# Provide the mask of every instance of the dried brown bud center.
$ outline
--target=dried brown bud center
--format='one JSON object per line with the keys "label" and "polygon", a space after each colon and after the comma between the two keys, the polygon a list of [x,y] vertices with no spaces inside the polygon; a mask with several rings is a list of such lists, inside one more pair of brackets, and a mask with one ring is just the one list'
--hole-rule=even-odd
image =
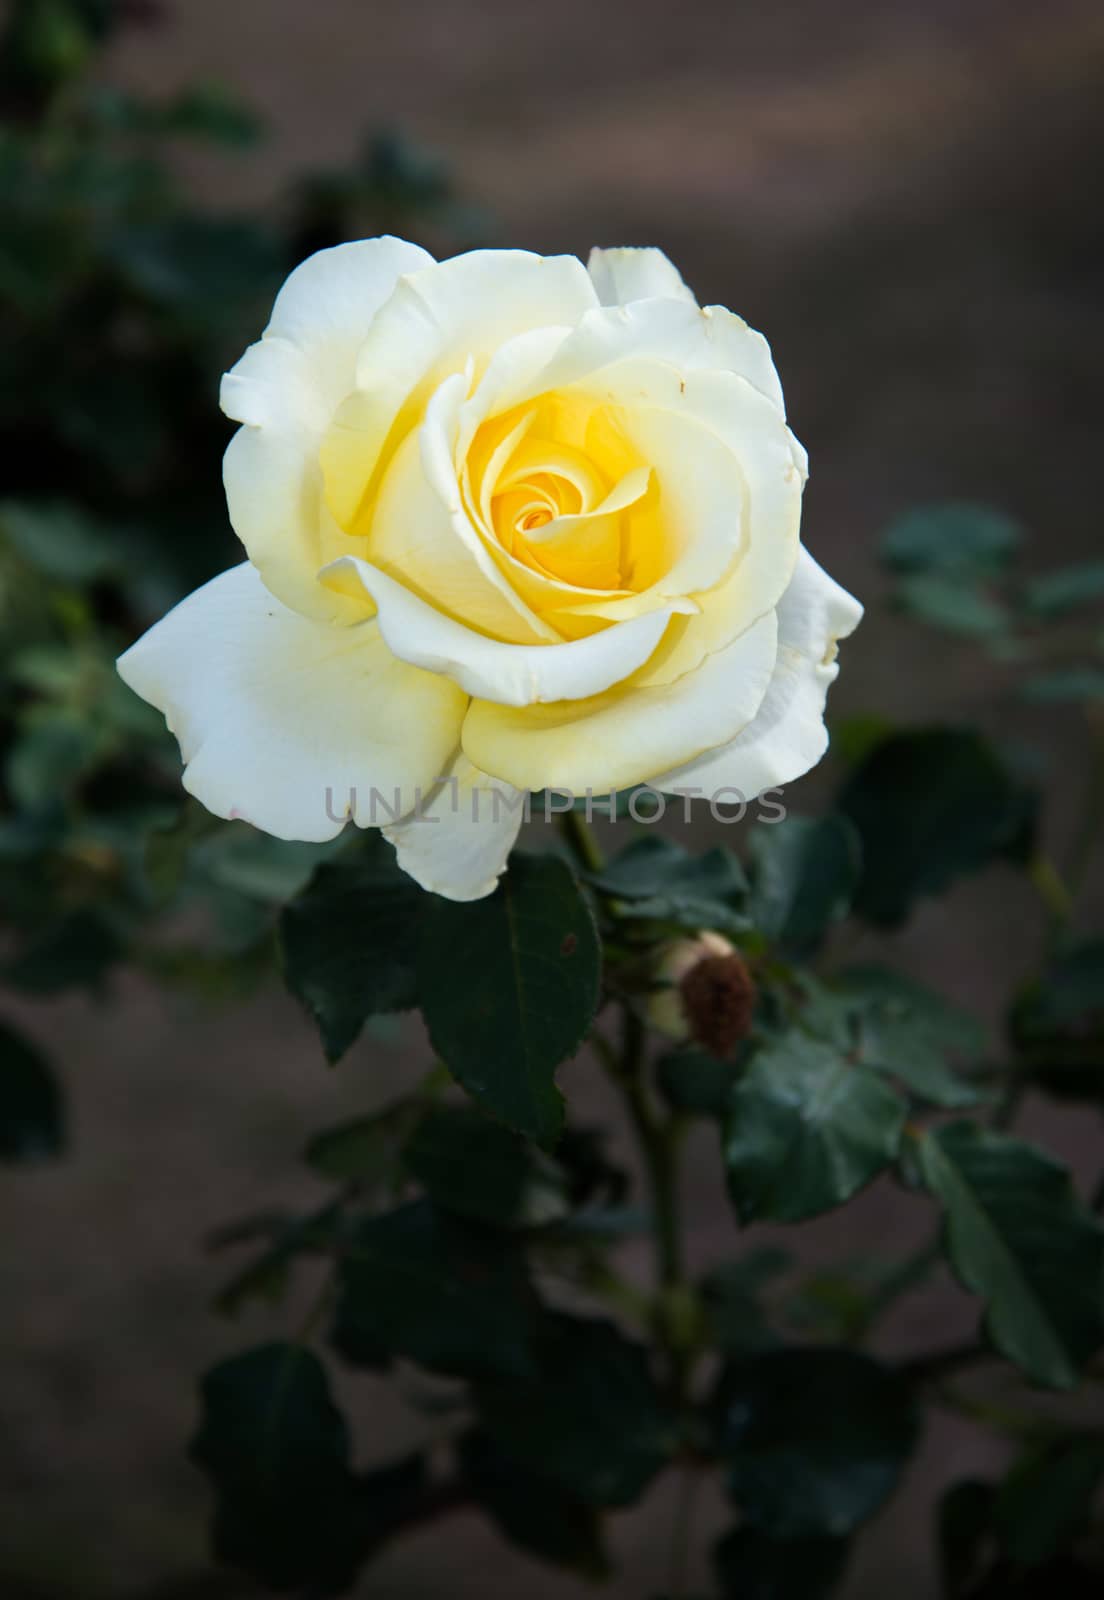
{"label": "dried brown bud center", "polygon": [[679,989],[690,1037],[713,1056],[724,1058],[750,1033],[756,998],[755,984],[744,960],[736,951],[707,955],[695,963],[680,980]]}

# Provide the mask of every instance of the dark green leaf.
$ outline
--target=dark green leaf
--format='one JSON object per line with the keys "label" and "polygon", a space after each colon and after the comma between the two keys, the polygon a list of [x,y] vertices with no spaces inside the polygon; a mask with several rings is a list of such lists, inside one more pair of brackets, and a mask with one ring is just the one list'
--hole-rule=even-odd
{"label": "dark green leaf", "polygon": [[1104,1477],[1104,1437],[1098,1434],[1064,1440],[1034,1452],[1018,1465],[1000,1488],[994,1510],[994,1523],[1004,1551],[1017,1565],[1034,1566],[1048,1561],[1070,1545],[1089,1523],[1096,1493]]}
{"label": "dark green leaf", "polygon": [[944,1592],[951,1597],[973,1592],[972,1584],[981,1572],[991,1538],[995,1488],[991,1483],[968,1478],[952,1485],[941,1497],[937,1515],[937,1530]]}
{"label": "dark green leaf", "polygon": [[417,1003],[416,954],[419,929],[428,897],[398,866],[393,851],[379,833],[369,833],[358,857],[320,866],[307,889],[284,910],[279,924],[286,984],[317,1021],[328,1060],[335,1063],[355,1041],[369,1015],[412,1008]]}
{"label": "dark green leaf", "polygon": [[1048,1155],[1023,1142],[965,1121],[929,1131],[920,1143],[920,1161],[926,1183],[945,1208],[948,1255],[964,1285],[985,1299],[987,1330],[997,1348],[1038,1382],[1057,1387],[1072,1387],[1080,1369],[1104,1340],[1104,1231],[1077,1198],[1065,1168]]}
{"label": "dark green leaf", "polygon": [[742,1356],[776,1346],[779,1341],[769,1324],[761,1300],[763,1292],[774,1279],[790,1270],[793,1262],[787,1253],[774,1247],[761,1247],[737,1261],[725,1264],[711,1271],[701,1284],[701,1297],[707,1313],[712,1343],[726,1356]]}
{"label": "dark green leaf", "polygon": [[904,920],[917,897],[940,893],[959,877],[977,871],[1018,846],[1031,819],[1031,798],[978,733],[962,730],[935,728],[891,736],[878,744],[845,785],[838,804],[858,829],[862,846],[863,869],[855,905],[860,914],[878,925],[893,926]]}
{"label": "dark green leaf", "polygon": [[752,831],[750,843],[752,884],[749,909],[754,926],[770,940],[795,957],[807,956],[817,948],[831,925],[848,912],[860,873],[860,843],[853,827],[846,818],[830,815],[817,819],[792,816],[772,825],[761,824]]}
{"label": "dark green leaf", "polygon": [[547,1156],[507,1128],[472,1107],[439,1106],[429,1111],[416,1125],[403,1151],[405,1169],[422,1185],[435,1205],[469,1219],[500,1227],[530,1227],[563,1217],[568,1209],[564,1176]]}
{"label": "dark green leaf", "polygon": [[981,1097],[976,1089],[952,1069],[955,1059],[976,1063],[985,1045],[985,1030],[975,1018],[929,989],[886,967],[856,966],[841,974],[834,992],[844,1003],[854,1031],[853,1041],[862,1062],[899,1080],[917,1098],[947,1110],[976,1105]]}
{"label": "dark green leaf", "polygon": [[1022,530],[1013,520],[988,506],[966,503],[945,503],[914,510],[895,521],[888,530],[883,541],[883,557],[890,568],[905,573],[935,572],[960,575],[1001,573],[1021,543]]}
{"label": "dark green leaf", "polygon": [[721,1539],[714,1553],[714,1564],[722,1596],[727,1600],[827,1600],[841,1579],[846,1568],[849,1546],[846,1540],[825,1536],[779,1540],[770,1538],[751,1527],[741,1526]]}
{"label": "dark green leaf", "polygon": [[98,987],[109,969],[124,955],[123,942],[113,926],[96,910],[89,908],[75,911],[36,936],[0,970],[3,980],[18,990],[35,995],[52,995],[69,988]]}
{"label": "dark green leaf", "polygon": [[718,1448],[729,1469],[731,1492],[749,1524],[776,1540],[846,1535],[876,1511],[892,1491],[917,1441],[917,1420],[906,1381],[871,1358],[854,1351],[830,1348],[766,1350],[726,1370],[716,1396]]}
{"label": "dark green leaf", "polygon": [[1104,1097],[1104,938],[1079,941],[1053,957],[1038,981],[1029,985],[1017,999],[1010,1017],[1010,1032],[1024,1065],[1041,1088],[1059,1097],[1098,1099]]}
{"label": "dark green leaf", "polygon": [[719,1118],[723,1116],[728,1106],[732,1091],[742,1068],[742,1062],[722,1061],[695,1047],[688,1047],[665,1054],[657,1064],[657,1082],[671,1109],[690,1115]]}
{"label": "dark green leaf", "polygon": [[884,1169],[895,1157],[905,1117],[904,1103],[875,1071],[854,1063],[831,1046],[794,1029],[759,1051],[733,1092],[724,1138],[724,1153],[730,1193],[742,1222],[764,1219],[796,1222],[842,1203]]}
{"label": "dark green leaf", "polygon": [[352,1362],[377,1366],[382,1355],[402,1356],[435,1370],[463,1375],[482,1374],[529,1375],[533,1369],[532,1342],[541,1311],[526,1274],[523,1257],[511,1240],[441,1212],[424,1200],[361,1222],[341,1258],[334,1338],[337,1349]]}
{"label": "dark green leaf", "polygon": [[0,1021],[0,1161],[29,1164],[55,1158],[65,1145],[65,1118],[60,1088],[45,1058],[29,1039]]}
{"label": "dark green leaf", "polygon": [[553,1079],[558,1066],[580,1048],[598,1002],[601,954],[592,914],[568,866],[556,857],[517,855],[493,896],[466,905],[434,897],[424,912],[418,967],[418,992],[433,1045],[453,1075],[482,1106],[510,1126],[548,1145],[556,1139],[563,1121],[563,1101]]}
{"label": "dark green leaf", "polygon": [[653,833],[635,839],[591,879],[602,892],[623,901],[620,917],[670,923],[689,930],[711,929],[730,935],[746,931],[750,922],[741,908],[747,892],[747,881],[738,860],[730,851],[717,847],[695,857],[676,843]]}
{"label": "dark green leaf", "polygon": [[500,1450],[487,1435],[473,1430],[461,1439],[459,1451],[461,1469],[476,1498],[507,1539],[544,1561],[573,1570],[595,1580],[607,1576],[610,1568],[603,1546],[601,1524],[596,1509],[545,1475],[534,1472]]}
{"label": "dark green leaf", "polygon": [[334,1405],[324,1369],[313,1352],[292,1344],[270,1344],[233,1358],[212,1369],[203,1380],[203,1415],[191,1455],[211,1479],[217,1495],[214,1525],[214,1551],[221,1560],[245,1570],[274,1589],[336,1595],[348,1588],[364,1558],[401,1515],[402,1508],[421,1484],[421,1463],[411,1462],[357,1479],[351,1470],[349,1440],[344,1420]]}
{"label": "dark green leaf", "polygon": [[633,1504],[672,1453],[675,1445],[674,1424],[655,1389],[644,1348],[626,1339],[611,1323],[557,1315],[548,1319],[539,1345],[537,1370],[530,1380],[480,1383],[475,1392],[483,1424],[505,1453],[592,1503],[611,1506]]}
{"label": "dark green leaf", "polygon": [[425,1109],[417,1100],[405,1099],[393,1103],[374,1113],[322,1130],[311,1138],[304,1152],[304,1160],[321,1176],[338,1182],[355,1181],[370,1188],[389,1186],[401,1172],[401,1148]]}

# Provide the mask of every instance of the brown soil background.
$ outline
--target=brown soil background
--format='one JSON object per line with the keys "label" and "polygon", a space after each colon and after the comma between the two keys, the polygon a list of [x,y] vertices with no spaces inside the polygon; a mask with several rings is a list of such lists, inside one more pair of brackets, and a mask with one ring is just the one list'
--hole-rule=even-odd
{"label": "brown soil background", "polygon": [[[591,243],[661,243],[704,299],[728,303],[771,336],[795,428],[813,454],[805,526],[812,551],[869,604],[868,620],[847,649],[833,712],[984,721],[1049,751],[1049,821],[1060,838],[1067,829],[1077,742],[1074,719],[1011,711],[993,669],[889,615],[872,549],[889,515],[924,498],[990,499],[1028,523],[1040,565],[1091,551],[1100,538],[1096,475],[1103,419],[1100,167],[1104,146],[1104,12],[1075,0],[779,1],[773,5],[560,0],[553,6],[414,0],[387,7],[350,0],[192,0],[158,28],[125,37],[108,63],[112,78],[158,90],[210,76],[232,83],[266,113],[273,137],[246,161],[194,161],[187,176],[208,197],[260,205],[294,172],[344,161],[366,128],[394,125],[449,158],[466,198],[489,208],[496,242],[585,253]],[[182,1451],[194,1420],[192,1378],[205,1362],[292,1325],[288,1311],[221,1322],[206,1307],[218,1275],[199,1249],[205,1229],[262,1205],[298,1204],[316,1192],[294,1165],[307,1131],[388,1095],[421,1058],[415,1027],[397,1049],[364,1040],[334,1075],[325,1070],[312,1028],[280,993],[227,1014],[203,1014],[127,980],[106,1007],[78,1001],[25,1008],[26,1020],[62,1063],[71,1100],[73,1152],[63,1167],[0,1179],[0,1340],[7,1380],[0,1398],[0,1595],[10,1600],[237,1600],[253,1590],[208,1568],[203,1540],[206,1491]],[[1041,919],[1027,890],[997,871],[923,910],[889,953],[994,1021],[1011,982],[1034,962]],[[940,1484],[994,1463],[991,1446],[963,1425],[937,1422],[902,1494],[860,1541],[844,1600],[935,1600],[928,1507]],[[479,1520],[464,1514],[394,1547],[362,1580],[363,1597],[567,1597],[584,1589],[503,1547]],[[799,1232],[807,1258],[895,1252],[922,1234],[926,1208],[882,1185],[843,1212]],[[610,1533],[624,1571],[605,1593],[640,1600],[662,1586],[671,1497],[666,1483]],[[948,1283],[904,1301],[879,1342],[887,1352],[950,1341],[972,1325],[971,1306]],[[363,1460],[383,1458],[420,1434],[390,1388],[371,1379],[344,1384]],[[686,1182],[698,1263],[741,1247],[703,1134]],[[1022,1124],[1093,1174],[1101,1162],[1100,1124],[1093,1115],[1030,1104]],[[564,1072],[565,1088],[588,1116],[610,1110],[591,1062],[581,1059]],[[814,809],[827,781],[820,775],[789,793],[794,809]],[[697,1519],[702,1552],[724,1511],[710,1502]]]}

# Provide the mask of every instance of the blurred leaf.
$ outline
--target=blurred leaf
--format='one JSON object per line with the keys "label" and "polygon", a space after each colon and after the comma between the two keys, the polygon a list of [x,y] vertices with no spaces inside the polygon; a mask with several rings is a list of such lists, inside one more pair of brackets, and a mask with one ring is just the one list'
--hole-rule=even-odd
{"label": "blurred leaf", "polygon": [[558,1066],[577,1051],[590,1025],[598,1001],[601,953],[591,911],[566,863],[554,857],[514,855],[507,874],[492,896],[464,905],[431,896],[423,913],[418,968],[418,992],[432,1044],[456,1079],[479,1104],[508,1125],[549,1145],[563,1125],[563,1102],[553,1077]]}
{"label": "blurred leaf", "polygon": [[894,735],[879,743],[846,783],[839,799],[840,808],[854,823],[861,838],[863,867],[855,909],[872,923],[888,927],[903,922],[916,898],[945,891],[958,877],[977,871],[1012,851],[1021,841],[1032,814],[1032,797],[1010,773],[979,734],[965,730],[935,728]]}
{"label": "blurred leaf", "polygon": [[730,935],[746,931],[750,921],[741,909],[748,883],[738,860],[729,850],[717,847],[695,857],[674,842],[652,834],[635,839],[590,880],[604,893],[626,903],[618,911],[620,917],[672,923],[687,930],[711,929]]}
{"label": "blurred leaf", "polygon": [[842,1203],[872,1179],[895,1158],[905,1118],[904,1103],[876,1072],[853,1062],[832,1047],[795,1029],[758,1050],[732,1094],[723,1145],[729,1191],[742,1223],[763,1219],[795,1222]]}
{"label": "blurred leaf", "polygon": [[1080,1369],[1104,1341],[1104,1230],[1079,1201],[1065,1168],[1050,1156],[1025,1143],[966,1121],[927,1131],[920,1144],[920,1162],[926,1184],[945,1208],[947,1253],[962,1283],[986,1301],[986,1326],[996,1348],[1040,1383],[1062,1388],[1074,1386]]}
{"label": "blurred leaf", "polygon": [[1057,616],[1083,605],[1104,599],[1104,562],[1095,561],[1071,565],[1051,571],[1031,581],[1025,588],[1024,599],[1029,610],[1045,618]]}
{"label": "blurred leaf", "polygon": [[102,729],[75,711],[38,707],[26,718],[22,731],[8,750],[5,775],[13,797],[19,806],[31,812],[65,806],[74,788],[93,770],[106,748]]}
{"label": "blurred leaf", "polygon": [[889,528],[883,540],[883,558],[893,570],[909,573],[937,571],[957,575],[1002,572],[1022,541],[1022,529],[1012,519],[985,505],[965,503],[945,503],[914,510],[898,518]]}
{"label": "blurred leaf", "polygon": [[459,1459],[464,1479],[505,1538],[541,1560],[574,1571],[594,1580],[607,1577],[611,1569],[603,1547],[601,1522],[595,1508],[543,1474],[534,1472],[503,1452],[484,1434],[473,1430],[462,1437],[459,1447]]}
{"label": "blurred leaf", "polygon": [[973,584],[960,573],[922,572],[903,578],[895,594],[903,609],[921,621],[967,637],[982,638],[1001,633],[1011,627],[1011,618],[1007,610],[978,585]]}
{"label": "blurred leaf", "polygon": [[415,1126],[403,1150],[403,1164],[437,1206],[463,1217],[498,1227],[531,1227],[560,1218],[568,1212],[564,1178],[550,1158],[499,1123],[494,1123],[474,1107],[439,1106],[430,1110]]}
{"label": "blurred leaf", "polygon": [[495,1374],[528,1375],[532,1369],[532,1339],[540,1311],[519,1250],[504,1235],[475,1227],[435,1208],[425,1200],[361,1222],[342,1257],[338,1271],[339,1293],[333,1336],[336,1347],[350,1362],[378,1365],[381,1355],[399,1355],[435,1370],[460,1375]]}
{"label": "blurred leaf", "polygon": [[45,1057],[27,1037],[0,1021],[0,1161],[29,1165],[56,1158],[65,1146],[65,1117],[60,1087]]}
{"label": "blurred leaf", "polygon": [[412,1008],[418,1001],[415,973],[417,941],[427,902],[426,894],[398,866],[393,850],[378,831],[368,835],[358,856],[319,867],[307,888],[283,910],[279,927],[284,970],[288,987],[318,1023],[328,1061],[335,1064],[355,1041],[369,1015]]}
{"label": "blurred leaf", "polygon": [[715,1400],[717,1447],[728,1468],[731,1493],[750,1526],[772,1539],[843,1537],[876,1512],[892,1491],[917,1442],[918,1424],[906,1382],[865,1354],[834,1348],[795,1348],[763,1351],[725,1370]]}
{"label": "blurred leaf", "polygon": [[90,583],[113,574],[118,567],[119,553],[109,535],[93,518],[69,501],[28,502],[7,500],[0,504],[0,535],[42,575],[72,585]]}
{"label": "blurred leaf", "polygon": [[688,1115],[721,1118],[727,1109],[733,1088],[742,1070],[742,1062],[722,1061],[695,1047],[687,1047],[666,1054],[660,1058],[656,1069],[658,1085],[667,1103],[674,1110]]}
{"label": "blurred leaf", "polygon": [[319,1175],[338,1182],[355,1181],[372,1188],[392,1185],[401,1171],[402,1147],[424,1110],[418,1099],[406,1098],[389,1104],[379,1111],[323,1130],[311,1138],[304,1152],[304,1159]]}
{"label": "blurred leaf", "polygon": [[1063,1440],[1029,1454],[1008,1476],[998,1492],[994,1508],[994,1524],[1004,1550],[1013,1561],[1024,1566],[1037,1566],[1060,1554],[1088,1526],[1097,1492],[1104,1478],[1104,1437],[1099,1434]]}
{"label": "blurred leaf", "polygon": [[714,1553],[714,1564],[722,1596],[727,1600],[827,1600],[841,1580],[846,1567],[849,1548],[846,1540],[825,1536],[778,1540],[770,1538],[751,1527],[740,1526],[720,1540]]}
{"label": "blurred leaf", "polygon": [[1068,668],[1033,674],[1022,683],[1021,692],[1024,699],[1037,704],[1048,704],[1089,701],[1104,699],[1104,667],[1085,666]]}
{"label": "blurred leaf", "polygon": [[968,1478],[952,1485],[942,1494],[937,1513],[937,1532],[944,1594],[951,1597],[973,1592],[971,1583],[981,1573],[991,1535],[991,1523],[995,1492],[993,1484]]}
{"label": "blurred leaf", "polygon": [[216,1556],[273,1588],[333,1596],[346,1591],[369,1552],[398,1522],[422,1483],[422,1464],[416,1459],[358,1477],[350,1469],[350,1444],[346,1424],[334,1404],[324,1369],[315,1354],[300,1345],[273,1343],[232,1358],[209,1371],[202,1384],[203,1409],[200,1427],[190,1454],[212,1481],[216,1494],[213,1540]]}
{"label": "blurred leaf", "polygon": [[1040,1087],[1059,1098],[1104,1099],[1104,937],[1075,942],[1052,958],[1040,978],[1029,984],[1016,999],[1009,1018],[1010,1033],[1025,1069]]}
{"label": "blurred leaf", "polygon": [[531,1378],[479,1383],[474,1390],[479,1414],[490,1435],[506,1454],[595,1505],[620,1506],[633,1504],[675,1450],[675,1426],[653,1384],[645,1348],[628,1340],[611,1323],[557,1314],[546,1319],[537,1351],[537,1367]]}
{"label": "blurred leaf", "polygon": [[726,1263],[712,1270],[701,1283],[701,1294],[707,1313],[713,1345],[727,1356],[742,1356],[775,1346],[780,1342],[770,1326],[761,1303],[761,1294],[774,1279],[788,1272],[793,1264],[788,1253],[771,1246],[764,1246],[731,1263]]}
{"label": "blurred leaf", "polygon": [[860,846],[857,834],[847,818],[831,815],[816,819],[792,816],[776,824],[755,826],[750,839],[752,885],[748,908],[755,927],[771,941],[796,957],[808,956],[817,949],[831,925],[847,914],[860,876]]}
{"label": "blurred leaf", "polygon": [[0,978],[14,988],[33,995],[53,995],[69,988],[97,987],[111,967],[123,957],[125,949],[118,931],[95,909],[80,909],[64,917],[30,940],[19,952],[0,967]]}

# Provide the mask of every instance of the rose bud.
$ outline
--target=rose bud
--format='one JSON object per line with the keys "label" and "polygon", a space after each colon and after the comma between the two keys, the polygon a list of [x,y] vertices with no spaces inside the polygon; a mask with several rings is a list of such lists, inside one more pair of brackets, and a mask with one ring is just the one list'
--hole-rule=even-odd
{"label": "rose bud", "polygon": [[750,1031],[756,998],[755,984],[743,957],[726,938],[710,931],[665,945],[659,953],[654,973],[656,986],[647,1003],[647,1020],[658,1031],[676,1042],[693,1042],[717,1057],[727,1056]]}

